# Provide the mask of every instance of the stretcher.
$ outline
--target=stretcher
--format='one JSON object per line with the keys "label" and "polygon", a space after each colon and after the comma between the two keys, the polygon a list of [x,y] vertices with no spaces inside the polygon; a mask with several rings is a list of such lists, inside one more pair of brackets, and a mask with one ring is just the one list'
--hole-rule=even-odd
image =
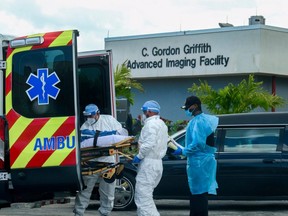
{"label": "stretcher", "polygon": [[[100,173],[103,178],[106,182],[110,183],[117,179],[121,178],[121,175],[124,168],[124,164],[119,162],[119,157],[121,156],[129,160],[133,160],[133,156],[128,153],[123,153],[138,147],[138,145],[134,137],[126,137],[126,138],[116,143],[112,144],[108,146],[102,145],[100,148],[99,146],[93,147],[87,147],[81,148],[81,161],[82,175],[91,175]],[[113,154],[116,158],[116,163],[101,162],[95,161],[92,159],[98,158],[104,156],[113,156]],[[93,142],[93,140],[90,141]]]}

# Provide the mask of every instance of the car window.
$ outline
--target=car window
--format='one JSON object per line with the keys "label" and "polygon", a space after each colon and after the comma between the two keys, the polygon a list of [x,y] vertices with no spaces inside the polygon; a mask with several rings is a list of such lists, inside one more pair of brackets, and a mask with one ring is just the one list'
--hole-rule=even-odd
{"label": "car window", "polygon": [[[174,150],[170,148],[167,149],[167,154],[165,158],[163,159],[166,160],[186,160],[186,157],[181,155],[182,156],[176,156],[171,153],[174,151]],[[180,145],[184,147],[185,147],[185,141],[186,135],[186,131],[183,131],[182,133],[175,137],[174,138],[175,142],[176,142]],[[218,131],[218,130],[217,128],[214,134],[214,138],[216,144],[216,139]],[[215,147],[217,148],[217,143]]]}
{"label": "car window", "polygon": [[[185,147],[185,141],[186,135],[185,137],[186,133],[185,130],[183,133],[175,138],[174,139],[177,143],[184,147]],[[217,128],[214,134],[214,138],[216,143],[217,132],[218,134],[218,130]]]}
{"label": "car window", "polygon": [[182,146],[185,147],[185,131],[183,134],[175,139],[176,142]]}
{"label": "car window", "polygon": [[237,128],[233,129],[224,129],[225,131],[224,148],[224,152],[240,152],[251,153],[272,152],[276,152],[279,141],[280,132],[281,128]]}

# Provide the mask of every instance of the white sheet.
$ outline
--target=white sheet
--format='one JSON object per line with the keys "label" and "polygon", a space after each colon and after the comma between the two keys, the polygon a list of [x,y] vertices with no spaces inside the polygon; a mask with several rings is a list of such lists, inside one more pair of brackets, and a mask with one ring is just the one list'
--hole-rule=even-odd
{"label": "white sheet", "polygon": [[[124,140],[128,138],[129,138],[129,136],[119,135],[106,135],[108,136],[104,136],[98,137],[97,142],[97,147],[107,147]],[[81,142],[81,148],[93,147],[93,142],[94,138],[88,138]]]}

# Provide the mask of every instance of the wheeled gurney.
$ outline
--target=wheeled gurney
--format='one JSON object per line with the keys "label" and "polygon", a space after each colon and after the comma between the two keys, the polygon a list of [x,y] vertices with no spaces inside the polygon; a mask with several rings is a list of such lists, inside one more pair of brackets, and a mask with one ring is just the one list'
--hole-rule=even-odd
{"label": "wheeled gurney", "polygon": [[[117,178],[121,178],[121,173],[124,168],[124,164],[119,162],[119,156],[123,156],[127,159],[132,160],[133,158],[128,154],[124,153],[124,151],[128,151],[136,147],[137,149],[137,143],[133,141],[135,140],[134,137],[122,136],[121,140],[113,144],[109,144],[111,140],[106,143],[102,144],[97,144],[94,148],[93,144],[94,142],[94,138],[90,138],[89,140],[86,140],[86,143],[82,144],[81,153],[81,161],[82,175],[91,175],[99,173],[101,174],[105,181],[109,182],[113,182]],[[100,162],[92,160],[103,156],[112,156],[116,156],[116,163]],[[106,137],[109,138],[109,136]],[[110,135],[113,136],[115,135]]]}

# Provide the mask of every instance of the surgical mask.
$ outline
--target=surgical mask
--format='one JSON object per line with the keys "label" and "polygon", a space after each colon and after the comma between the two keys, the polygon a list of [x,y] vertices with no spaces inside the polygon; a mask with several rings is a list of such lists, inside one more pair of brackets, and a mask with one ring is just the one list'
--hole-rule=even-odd
{"label": "surgical mask", "polygon": [[189,109],[185,110],[186,115],[190,117],[191,115],[192,117],[194,110],[195,112],[195,107],[191,112]]}
{"label": "surgical mask", "polygon": [[144,123],[147,118],[145,114],[142,114],[141,120],[141,124],[144,125]]}
{"label": "surgical mask", "polygon": [[87,118],[87,123],[90,125],[92,125],[96,123],[98,121],[94,118]]}

